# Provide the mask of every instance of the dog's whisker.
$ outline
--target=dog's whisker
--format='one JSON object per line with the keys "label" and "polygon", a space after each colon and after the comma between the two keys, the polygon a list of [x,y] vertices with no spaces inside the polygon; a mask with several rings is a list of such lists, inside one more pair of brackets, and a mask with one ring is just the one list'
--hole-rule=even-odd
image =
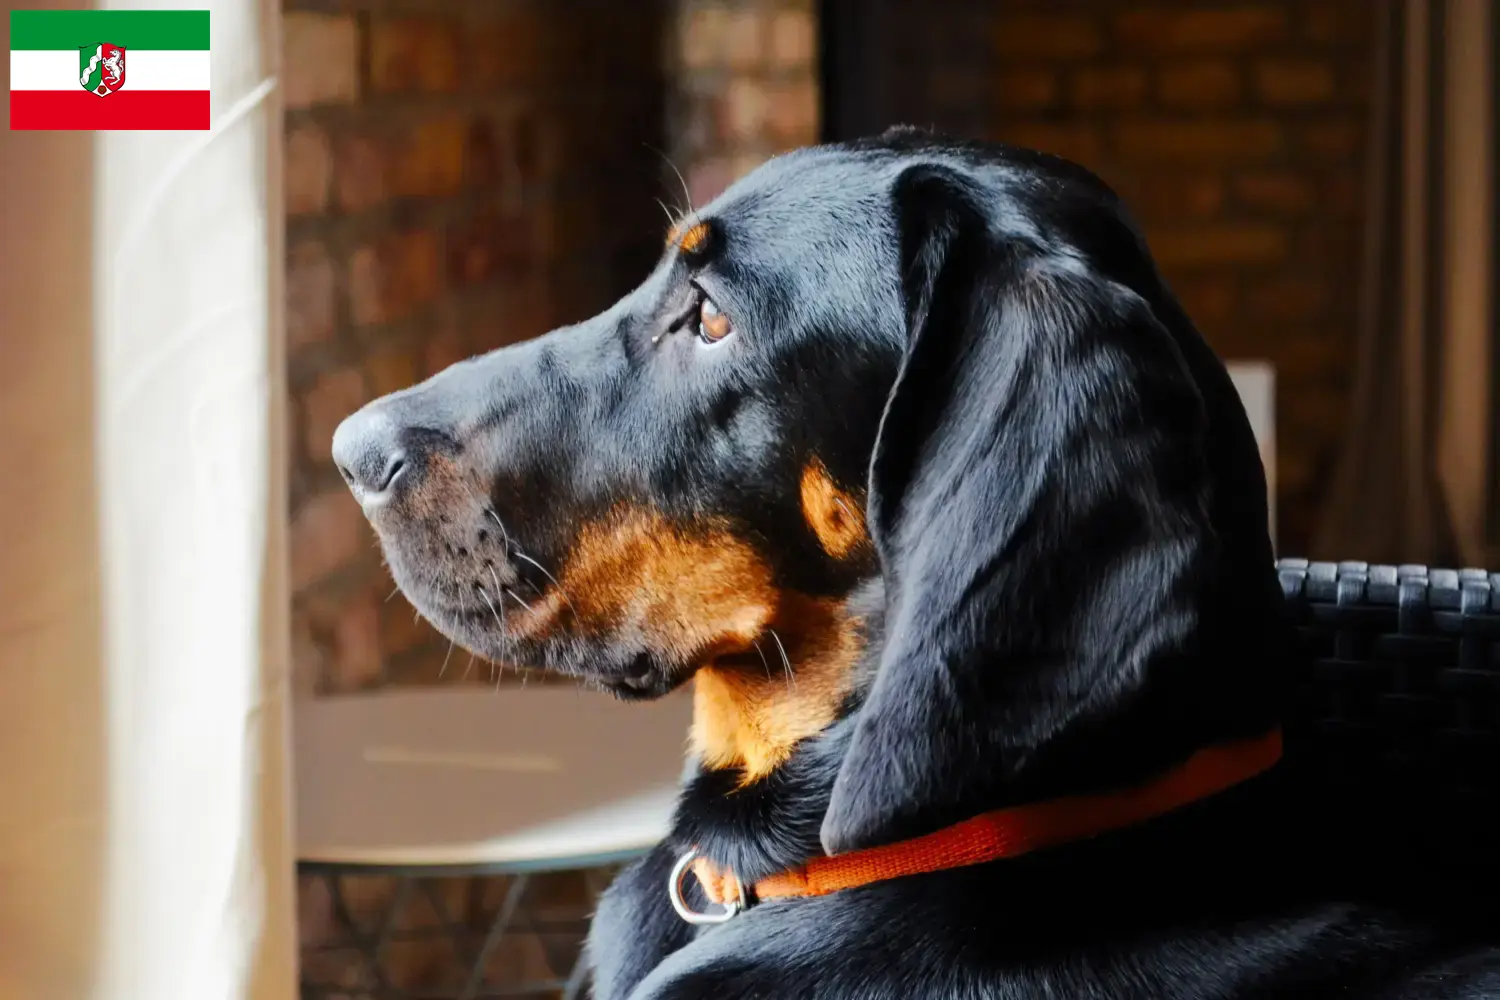
{"label": "dog's whisker", "polygon": [[521,598],[511,589],[502,589],[502,593],[509,596],[529,612],[533,610],[530,604]]}
{"label": "dog's whisker", "polygon": [[471,652],[469,660],[461,679],[467,681],[472,669],[476,656],[475,652]]}
{"label": "dog's whisker", "polygon": [[384,603],[388,603],[400,592],[400,588],[398,584],[390,593],[385,600]]}
{"label": "dog's whisker", "polygon": [[754,646],[760,656],[768,680],[772,679],[771,667],[758,640],[752,640]]}
{"label": "dog's whisker", "polygon": [[576,609],[556,578],[539,563],[524,553],[518,550],[513,554],[534,567],[548,579],[556,589],[559,595],[573,613],[575,619],[579,618]]}
{"label": "dog's whisker", "polygon": [[503,522],[495,511],[491,508],[485,508],[486,515],[493,520],[501,532],[506,548],[509,549],[511,545],[510,537],[507,529]]}
{"label": "dog's whisker", "polygon": [[454,640],[450,638],[448,648],[439,670],[438,678],[442,679],[452,654],[455,644]]}
{"label": "dog's whisker", "polygon": [[492,613],[500,629],[501,636],[505,635],[505,624],[503,614],[491,600],[487,593],[481,586],[476,584],[475,589],[481,598]]}
{"label": "dog's whisker", "polygon": [[774,629],[766,629],[776,644],[781,656],[788,685],[788,691],[795,691],[796,685],[794,673],[784,646]]}
{"label": "dog's whisker", "polygon": [[677,224],[678,220],[674,215],[671,209],[659,198],[653,199],[663,211],[667,219],[669,225],[669,229]]}
{"label": "dog's whisker", "polygon": [[507,592],[507,588],[503,587],[498,580],[498,575],[492,563],[487,563],[487,568],[497,592],[497,599],[503,609],[503,600],[504,596]]}

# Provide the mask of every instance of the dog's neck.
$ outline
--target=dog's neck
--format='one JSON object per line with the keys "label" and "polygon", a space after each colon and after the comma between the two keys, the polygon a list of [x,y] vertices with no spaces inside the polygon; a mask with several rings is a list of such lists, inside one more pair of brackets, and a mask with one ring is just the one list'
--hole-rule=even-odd
{"label": "dog's neck", "polygon": [[800,743],[821,734],[834,723],[856,683],[856,665],[862,652],[861,624],[840,601],[784,594],[773,625],[756,643],[753,651],[719,659],[697,671],[694,680],[694,715],[691,736],[692,751],[703,769],[735,771],[742,787],[766,778],[789,760]]}
{"label": "dog's neck", "polygon": [[[683,790],[672,838],[682,849],[693,847],[743,879],[754,880],[791,869],[824,855],[821,836],[823,818],[858,717],[859,705],[875,670],[870,659],[879,653],[881,624],[877,601],[867,598],[838,605],[822,641],[809,641],[802,632],[790,632],[769,663],[736,661],[699,672],[695,694],[694,746],[697,771]],[[1151,776],[1155,742],[1170,743],[1171,735],[1142,733],[1142,726],[1161,728],[1161,721],[1134,711],[1067,741],[1056,753],[1042,759],[1034,773],[982,801],[958,802],[938,823],[946,826],[994,809],[1089,791],[1110,791]],[[1260,733],[1224,733],[1226,740]]]}

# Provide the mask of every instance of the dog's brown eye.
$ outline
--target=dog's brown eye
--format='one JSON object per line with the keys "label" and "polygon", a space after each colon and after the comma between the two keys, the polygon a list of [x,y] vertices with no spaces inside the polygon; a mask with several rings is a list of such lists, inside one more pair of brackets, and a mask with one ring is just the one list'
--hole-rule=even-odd
{"label": "dog's brown eye", "polygon": [[698,336],[706,344],[717,344],[729,336],[733,331],[733,326],[730,320],[709,297],[704,296],[699,309]]}

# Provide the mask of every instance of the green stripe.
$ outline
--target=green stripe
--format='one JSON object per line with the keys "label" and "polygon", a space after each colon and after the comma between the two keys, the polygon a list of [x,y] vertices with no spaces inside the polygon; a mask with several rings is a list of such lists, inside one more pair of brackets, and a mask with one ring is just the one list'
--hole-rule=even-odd
{"label": "green stripe", "polygon": [[167,11],[99,10],[35,11],[17,10],[10,13],[10,46],[12,50],[49,50],[72,49],[102,43],[145,50],[207,50],[209,46],[209,10]]}

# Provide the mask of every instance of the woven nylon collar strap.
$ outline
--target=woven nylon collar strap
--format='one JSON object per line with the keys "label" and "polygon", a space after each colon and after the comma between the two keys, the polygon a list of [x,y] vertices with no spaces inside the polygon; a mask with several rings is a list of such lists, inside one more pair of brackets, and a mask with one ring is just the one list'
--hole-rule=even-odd
{"label": "woven nylon collar strap", "polygon": [[[669,888],[674,906],[683,918],[696,923],[721,923],[756,900],[820,896],[889,879],[968,866],[1016,856],[1138,824],[1233,787],[1270,769],[1282,758],[1282,733],[1278,728],[1260,737],[1206,748],[1155,779],[1127,789],[1039,802],[990,812],[918,838],[811,861],[801,867],[762,879],[747,894],[738,879],[691,851],[679,861]],[[681,894],[682,878],[691,869],[710,900],[724,908],[724,913],[698,914],[686,907]]]}

